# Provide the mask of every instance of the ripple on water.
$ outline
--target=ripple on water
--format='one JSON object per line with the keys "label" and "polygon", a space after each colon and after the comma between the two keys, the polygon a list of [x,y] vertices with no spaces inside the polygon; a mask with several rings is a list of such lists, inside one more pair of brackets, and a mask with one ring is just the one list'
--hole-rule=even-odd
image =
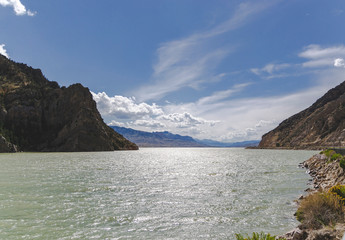
{"label": "ripple on water", "polygon": [[23,153],[0,156],[0,239],[165,239],[217,239],[232,238],[235,232],[248,233],[255,231],[263,231],[278,234],[290,229],[296,225],[293,215],[296,207],[293,202],[303,191],[306,187],[308,176],[303,169],[295,168],[299,163],[313,155],[311,151],[282,151],[231,149],[186,149],[161,149],[148,148],[135,151],[92,153]]}

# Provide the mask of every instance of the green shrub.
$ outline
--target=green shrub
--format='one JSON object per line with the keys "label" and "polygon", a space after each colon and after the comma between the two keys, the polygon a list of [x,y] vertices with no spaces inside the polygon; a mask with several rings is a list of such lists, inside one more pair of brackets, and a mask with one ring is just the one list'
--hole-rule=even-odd
{"label": "green shrub", "polygon": [[339,163],[340,167],[344,169],[345,171],[345,159],[341,159]]}
{"label": "green shrub", "polygon": [[326,155],[329,159],[333,154],[337,153],[333,150],[331,149],[327,149],[321,152],[319,153],[321,154],[323,154]]}
{"label": "green shrub", "polygon": [[337,197],[340,203],[344,205],[345,205],[345,185],[335,185],[337,186],[333,186],[329,191],[329,193],[330,193]]}
{"label": "green shrub", "polygon": [[334,194],[329,192],[327,193],[322,193],[318,192],[308,196],[302,200],[298,209],[296,213],[297,220],[301,222],[301,228],[305,228],[318,229],[325,225],[332,225],[338,222],[344,222],[344,207],[339,200],[339,198]]}
{"label": "green shrub", "polygon": [[[271,236],[273,235],[262,233],[264,232],[258,233],[254,232],[252,236],[247,235],[247,237],[242,236],[244,235],[239,234],[235,234],[236,238],[236,240],[275,240],[276,238],[276,236]],[[283,238],[282,240],[284,240]]]}
{"label": "green shrub", "polygon": [[337,153],[335,153],[331,156],[330,160],[333,161],[337,160],[342,158],[342,155]]}

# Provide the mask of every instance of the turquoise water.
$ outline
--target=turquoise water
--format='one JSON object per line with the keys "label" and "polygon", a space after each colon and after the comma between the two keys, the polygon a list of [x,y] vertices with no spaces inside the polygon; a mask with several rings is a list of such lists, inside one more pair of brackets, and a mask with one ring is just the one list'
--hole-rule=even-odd
{"label": "turquoise water", "polygon": [[234,233],[248,233],[259,231],[281,234],[295,227],[297,223],[293,216],[297,206],[293,201],[306,190],[309,177],[303,169],[298,168],[298,164],[312,156],[316,152],[308,151],[250,150],[240,149],[194,148],[144,148],[137,151],[84,153],[32,153],[0,154],[0,239],[228,239],[234,239]]}

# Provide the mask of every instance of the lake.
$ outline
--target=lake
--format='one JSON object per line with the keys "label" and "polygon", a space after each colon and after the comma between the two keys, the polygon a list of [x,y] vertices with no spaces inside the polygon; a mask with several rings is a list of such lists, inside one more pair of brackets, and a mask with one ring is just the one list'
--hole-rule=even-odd
{"label": "lake", "polygon": [[237,148],[143,148],[138,151],[103,152],[81,153],[30,153],[0,154],[0,239],[234,239],[234,233],[268,232],[275,234],[282,234],[298,225],[293,215],[296,210],[295,200],[302,194],[307,187],[309,176],[304,169],[298,168],[299,163],[309,158],[317,152],[313,151],[261,150],[249,150]]}

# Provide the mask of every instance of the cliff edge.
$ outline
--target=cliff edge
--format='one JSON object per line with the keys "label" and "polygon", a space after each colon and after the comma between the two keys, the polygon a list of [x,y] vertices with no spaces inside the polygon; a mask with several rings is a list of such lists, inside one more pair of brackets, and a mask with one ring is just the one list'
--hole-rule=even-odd
{"label": "cliff edge", "polygon": [[31,151],[105,151],[139,149],[136,145],[129,141],[109,127],[104,123],[89,90],[80,84],[74,84],[68,87],[61,87],[55,82],[48,81],[39,69],[34,69],[24,64],[17,63],[10,60],[0,54],[0,148],[0,152]]}

